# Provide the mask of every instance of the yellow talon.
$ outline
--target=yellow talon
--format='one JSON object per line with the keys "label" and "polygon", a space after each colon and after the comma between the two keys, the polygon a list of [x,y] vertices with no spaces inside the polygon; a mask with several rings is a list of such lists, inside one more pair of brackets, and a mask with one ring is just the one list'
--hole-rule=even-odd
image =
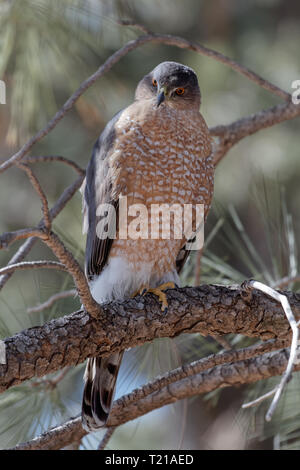
{"label": "yellow talon", "polygon": [[168,289],[171,288],[175,288],[175,284],[172,282],[166,282],[154,288],[150,287],[143,286],[135,292],[132,296],[133,298],[137,295],[144,295],[148,293],[151,293],[157,296],[162,304],[161,310],[164,312],[167,310],[168,306],[167,298],[165,293],[163,291]]}
{"label": "yellow talon", "polygon": [[164,313],[168,307],[168,304],[166,294],[159,288],[149,288],[147,291],[147,293],[152,293],[158,297],[161,302],[161,309]]}
{"label": "yellow talon", "polygon": [[138,295],[143,295],[147,292],[148,288],[149,287],[143,286],[142,287],[136,290],[131,296],[131,298],[133,298],[137,296]]}

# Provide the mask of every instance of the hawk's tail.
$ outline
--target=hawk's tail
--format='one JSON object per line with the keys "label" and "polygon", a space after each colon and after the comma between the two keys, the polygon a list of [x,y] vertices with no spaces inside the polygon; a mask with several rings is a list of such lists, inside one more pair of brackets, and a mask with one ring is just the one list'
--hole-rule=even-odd
{"label": "hawk's tail", "polygon": [[90,431],[96,430],[105,425],[109,415],[113,400],[116,382],[118,373],[123,355],[123,352],[119,352],[103,358],[92,358],[88,359],[84,376],[85,385],[84,389],[82,405],[82,421],[84,428]]}

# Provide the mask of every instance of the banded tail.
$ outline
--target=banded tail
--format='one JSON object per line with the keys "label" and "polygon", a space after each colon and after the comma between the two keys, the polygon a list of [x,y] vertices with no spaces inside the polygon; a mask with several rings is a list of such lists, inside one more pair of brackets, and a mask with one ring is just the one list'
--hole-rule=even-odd
{"label": "banded tail", "polygon": [[118,373],[123,355],[123,351],[122,351],[103,358],[96,357],[88,359],[84,376],[85,385],[83,394],[82,409],[82,423],[84,428],[89,431],[94,431],[104,426],[108,419],[113,400]]}

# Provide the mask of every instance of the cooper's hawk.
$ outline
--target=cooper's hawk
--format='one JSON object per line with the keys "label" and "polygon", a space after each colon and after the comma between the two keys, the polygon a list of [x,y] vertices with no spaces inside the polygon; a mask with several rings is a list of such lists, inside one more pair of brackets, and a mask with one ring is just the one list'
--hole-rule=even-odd
{"label": "cooper's hawk", "polygon": [[[181,206],[203,204],[206,218],[210,206],[213,192],[214,168],[211,153],[211,140],[207,126],[199,111],[201,97],[196,73],[190,68],[174,62],[165,62],[160,64],[140,81],[137,87],[133,104],[121,111],[108,123],[95,145],[82,190],[83,194],[84,229],[87,234],[86,255],[86,274],[90,284],[91,294],[98,303],[128,298],[139,292],[152,291],[159,296],[164,310],[167,306],[164,289],[180,284],[178,276],[188,255],[186,236],[175,238],[173,226],[169,237],[156,236],[152,227],[143,237],[120,237],[120,199],[126,197],[128,209],[134,204],[143,205],[150,213],[152,206],[164,204]],[[103,358],[89,358],[86,369],[82,411],[83,425],[90,430],[98,429],[106,423],[111,407],[118,372],[123,352],[119,352]],[[114,209],[108,217],[108,209],[104,225],[101,208],[109,205]],[[106,236],[116,228],[116,237]],[[127,218],[132,220],[132,214]]]}

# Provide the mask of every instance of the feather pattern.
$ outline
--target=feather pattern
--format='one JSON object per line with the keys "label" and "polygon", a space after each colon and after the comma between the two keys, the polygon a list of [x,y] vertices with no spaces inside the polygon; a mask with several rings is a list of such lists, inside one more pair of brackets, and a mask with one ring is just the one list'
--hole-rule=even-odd
{"label": "feather pattern", "polygon": [[88,360],[84,377],[85,384],[83,396],[82,409],[82,421],[84,428],[89,431],[97,429],[105,425],[107,421],[110,411],[114,395],[116,382],[121,362],[123,356],[123,352],[118,352],[107,357],[97,358],[90,358]]}

